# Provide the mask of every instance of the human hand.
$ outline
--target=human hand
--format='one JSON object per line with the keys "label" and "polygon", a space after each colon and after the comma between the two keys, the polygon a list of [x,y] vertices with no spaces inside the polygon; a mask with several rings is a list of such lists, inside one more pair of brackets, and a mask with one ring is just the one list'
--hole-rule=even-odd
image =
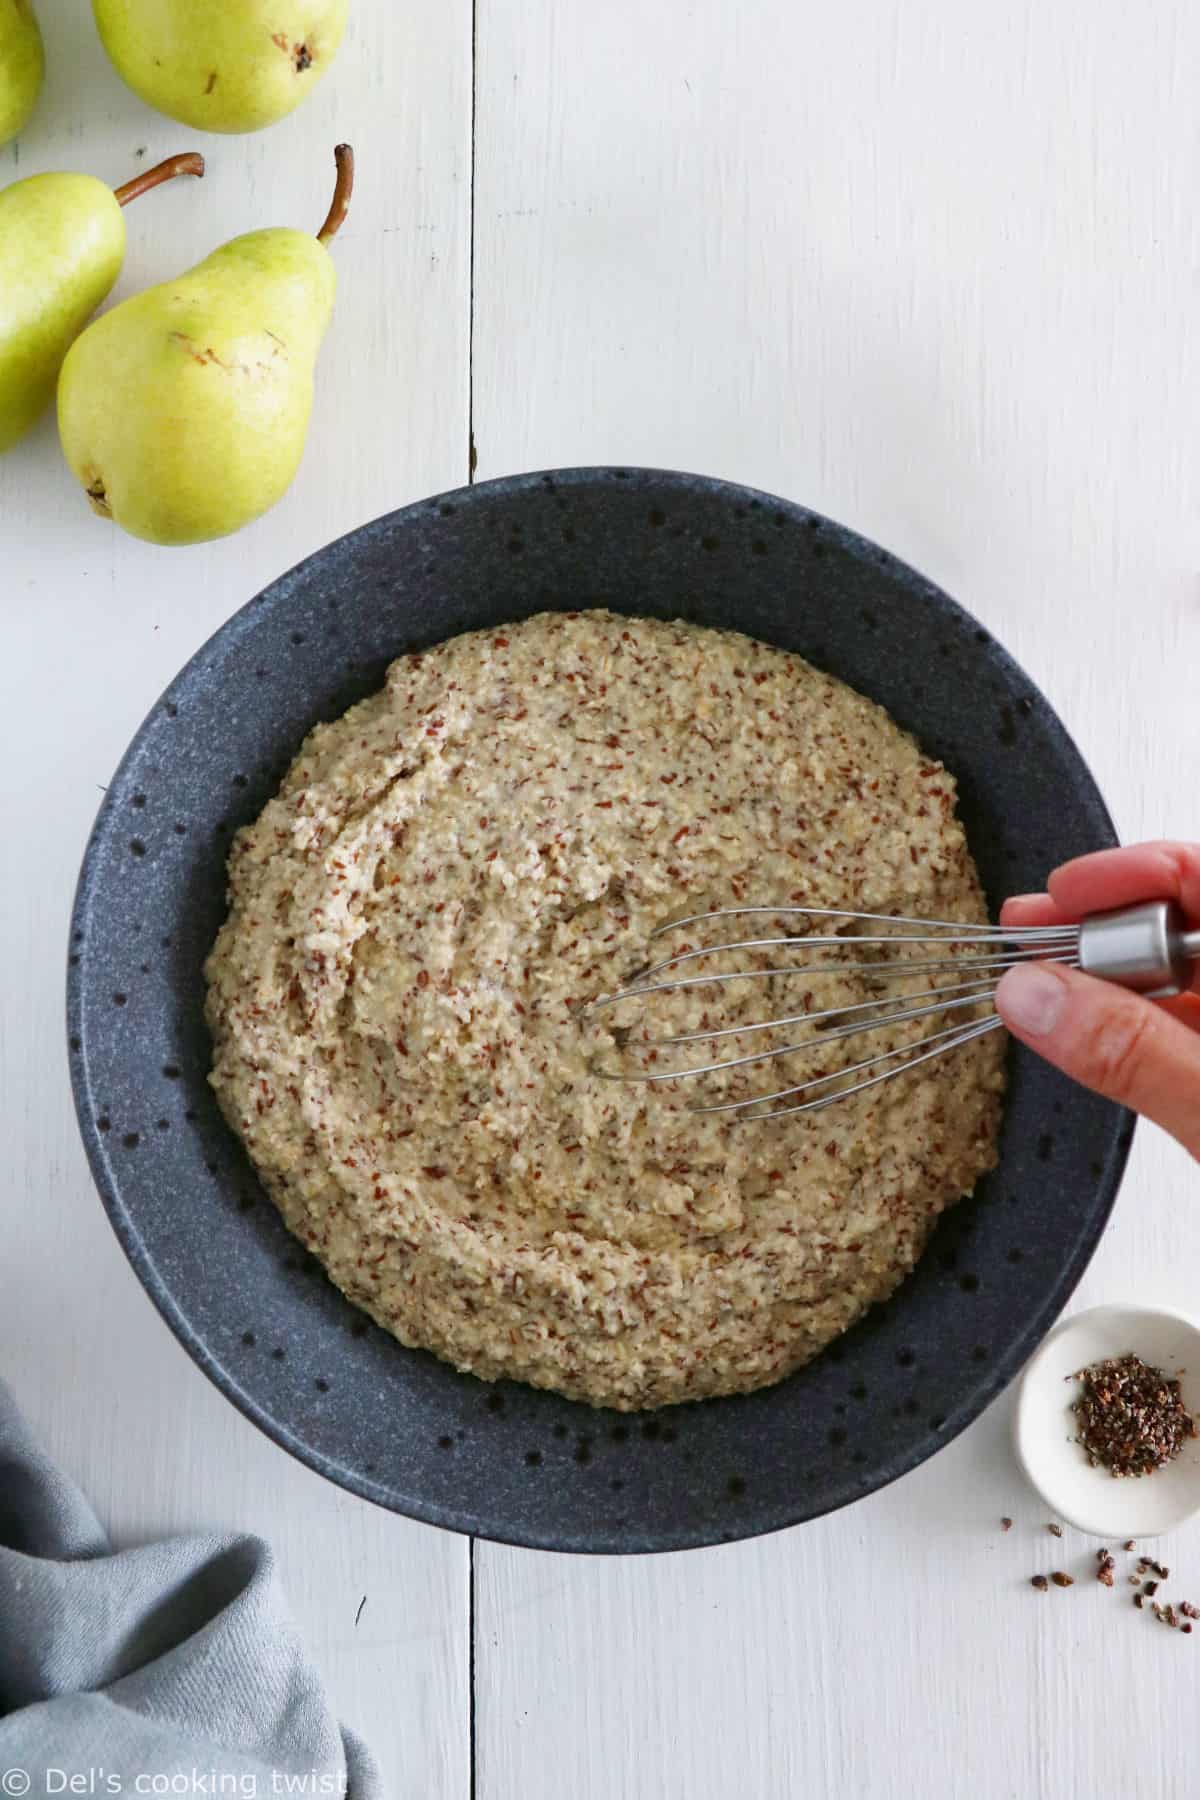
{"label": "human hand", "polygon": [[[996,990],[996,1008],[1012,1033],[1074,1079],[1157,1122],[1200,1160],[1200,964],[1196,968],[1191,991],[1172,1000],[1156,1001],[1058,964],[1031,962],[1006,971]],[[1064,864],[1049,876],[1048,893],[1009,899],[1000,913],[1003,925],[1073,924],[1090,914],[1154,899],[1176,899],[1190,921],[1200,921],[1200,845],[1162,842],[1094,853]]]}

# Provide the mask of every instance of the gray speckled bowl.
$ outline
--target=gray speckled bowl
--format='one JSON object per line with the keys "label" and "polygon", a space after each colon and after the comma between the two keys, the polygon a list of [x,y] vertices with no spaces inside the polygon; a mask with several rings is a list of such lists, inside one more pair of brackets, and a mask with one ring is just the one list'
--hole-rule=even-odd
{"label": "gray speckled bowl", "polygon": [[512,1383],[490,1387],[396,1343],[347,1303],[282,1225],[210,1095],[201,967],[223,915],[224,863],[232,831],[260,811],[309,728],[374,689],[397,653],[549,607],[605,607],[735,628],[800,652],[880,702],[958,775],[963,815],[990,899],[1039,886],[1055,862],[1114,841],[1111,823],[1087,769],[1049,706],[1007,654],[956,604],[883,550],[801,508],[712,479],[644,470],[581,470],[500,480],[403,509],[326,548],[257,596],[198,652],[144,722],[112,782],[85,855],[73,920],[67,1003],[74,1091],[86,1149],[106,1208],[135,1271],[189,1353],[235,1403],[288,1451],[356,1493],[428,1522],[535,1546],[591,1551],[651,1551],[701,1545],[773,1530],[844,1504],[909,1470],[963,1428],[1010,1379],[1064,1305],[1104,1227],[1131,1139],[1130,1118],[1019,1051],[1013,1058],[1000,1166],[971,1201],[945,1218],[917,1272],[892,1299],[811,1365],[773,1389],[639,1417],[608,1414]]}

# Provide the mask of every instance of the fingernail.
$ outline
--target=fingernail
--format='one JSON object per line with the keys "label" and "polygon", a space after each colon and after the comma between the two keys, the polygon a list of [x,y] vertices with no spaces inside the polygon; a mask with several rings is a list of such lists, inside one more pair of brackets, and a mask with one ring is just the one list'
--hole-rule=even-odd
{"label": "fingernail", "polygon": [[1067,997],[1066,984],[1044,967],[1032,964],[1009,969],[1003,976],[996,993],[997,1010],[1013,1028],[1032,1037],[1047,1036],[1053,1031],[1062,1013]]}

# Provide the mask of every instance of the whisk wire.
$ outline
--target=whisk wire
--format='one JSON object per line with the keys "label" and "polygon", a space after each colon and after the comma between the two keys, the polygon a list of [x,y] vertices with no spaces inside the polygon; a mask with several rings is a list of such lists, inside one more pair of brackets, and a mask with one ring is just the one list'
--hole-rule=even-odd
{"label": "whisk wire", "polygon": [[[636,1074],[595,1070],[605,1078],[656,1085],[748,1069],[898,1026],[988,1006],[1001,973],[1035,958],[1078,967],[1078,926],[1032,926],[1012,928],[818,907],[738,907],[701,912],[669,922],[651,934],[652,941],[689,927],[729,918],[802,916],[815,920],[843,920],[859,926],[887,925],[887,932],[780,935],[744,938],[689,947],[646,966],[621,987],[593,999],[589,1012],[653,996],[750,980],[864,977],[868,985],[951,973],[958,978],[911,994],[873,994],[864,999],[761,1020],[718,1024],[646,1041],[637,1047],[650,1052],[799,1026],[810,1028],[803,1038],[682,1068],[644,1070]],[[814,1111],[876,1086],[1001,1026],[993,1010],[983,1019],[956,1020],[924,1035],[770,1093],[729,1098],[689,1109],[700,1114],[726,1114],[739,1121]],[[822,960],[674,976],[674,972],[703,959],[778,950],[855,952],[861,948],[881,953],[867,958]],[[956,955],[887,958],[901,946],[937,946]],[[783,1108],[775,1103],[829,1088],[834,1090]]]}
{"label": "whisk wire", "polygon": [[922,932],[937,928],[960,937],[983,935],[1006,941],[1023,937],[1040,937],[1068,931],[1077,933],[1077,926],[1026,926],[998,927],[990,923],[952,921],[842,909],[792,905],[744,906],[716,909],[671,920],[656,928],[650,935],[651,941],[678,929],[720,918],[747,916],[782,917],[792,915],[820,918],[838,918],[850,921],[913,926]]}
{"label": "whisk wire", "polygon": [[[995,957],[967,957],[906,963],[893,969],[879,960],[779,966],[744,970],[727,970],[716,974],[685,977],[673,982],[649,984],[648,976],[662,972],[695,955],[711,955],[747,946],[738,944],[718,945],[649,967],[623,988],[598,997],[590,1003],[593,1010],[631,998],[741,980],[800,976],[812,978],[849,973],[874,973],[881,978],[975,967],[1001,970],[1023,960],[1059,960],[1071,955],[1069,938],[1056,939],[1045,949],[1035,946]],[[872,940],[836,938],[819,940],[810,938],[779,940],[774,942],[803,944],[828,943],[843,946]]]}
{"label": "whisk wire", "polygon": [[[894,1049],[773,1094],[689,1109],[699,1114],[726,1111],[735,1114],[735,1122],[787,1116],[793,1114],[818,1111],[890,1079],[907,1068],[914,1067],[1000,1027],[1003,1023],[997,1015],[967,1026],[956,1026],[919,1040],[916,1045]],[[920,1054],[908,1055],[896,1068],[884,1070],[867,1079],[817,1099],[786,1108],[773,1107],[773,1102],[852,1075],[913,1050],[920,1050]],[[763,1112],[752,1109],[769,1105],[770,1110]],[[932,1046],[921,1051],[921,1045]]]}
{"label": "whisk wire", "polygon": [[[647,1073],[639,1078],[650,1084],[723,1072],[765,1063],[815,1047],[811,1039],[803,1042],[794,1042],[737,1057],[718,1059],[705,1064],[679,1069]],[[984,996],[976,992],[962,997],[887,1013],[885,1018],[868,1023],[853,1022],[822,1031],[820,1041],[830,1042],[858,1035],[883,1026],[902,1023],[968,1007],[979,1007]]]}
{"label": "whisk wire", "polygon": [[[756,937],[691,947],[644,967],[623,986],[590,1002],[588,1013],[627,1000],[748,980],[862,976],[867,998],[771,1019],[708,1025],[705,1013],[702,1028],[637,1044],[654,1058],[661,1049],[802,1025],[812,1028],[806,1040],[687,1068],[612,1075],[612,1079],[656,1083],[692,1079],[766,1063],[922,1019],[989,1007],[1002,972],[1032,959],[1073,967],[1157,1000],[1180,994],[1192,984],[1200,958],[1200,931],[1174,900],[1157,900],[1085,917],[1078,924],[1010,927],[795,905],[740,906],[714,909],[669,921],[651,934],[652,940],[708,921],[756,916],[779,919],[792,915],[890,928],[887,933]],[[984,1018],[960,1020],[772,1093],[737,1097],[691,1108],[694,1112],[728,1114],[734,1122],[816,1111],[874,1087],[1002,1026],[993,1006]],[[730,952],[802,947],[810,950],[834,947],[843,952],[862,946],[882,952],[869,960],[825,960],[657,979],[695,961]],[[914,994],[869,992],[886,983],[948,972],[958,978]],[[956,954],[919,960],[885,954],[888,947],[935,944]],[[782,1108],[775,1103],[826,1088],[833,1090]],[[613,1038],[627,1043],[631,1030],[614,1025]]]}
{"label": "whisk wire", "polygon": [[[790,936],[742,939],[690,949],[652,965],[642,971],[635,984],[639,988],[651,977],[695,960],[736,951],[799,947],[810,948],[874,946],[893,947],[899,943],[945,944],[945,933],[924,934],[898,933],[889,935],[863,936]],[[1051,928],[1037,934],[1037,944],[1069,945],[1077,935],[1077,928]],[[744,974],[832,972],[827,964],[812,971],[799,967],[768,971],[731,971],[715,979],[732,979]],[[1005,945],[1005,935],[998,933],[986,939],[975,935],[969,940],[972,945],[983,942]],[[839,969],[854,967],[861,969],[878,968],[879,962],[867,962],[856,965],[840,964]],[[1037,954],[1036,946],[1026,946],[1020,954]],[[606,1001],[619,996],[603,996]]]}
{"label": "whisk wire", "polygon": [[[840,1005],[811,1012],[796,1013],[771,1019],[724,1026],[650,1040],[652,1047],[662,1048],[749,1034],[806,1023],[815,1026],[826,1040],[843,1034],[820,1026],[821,1020],[874,1011],[881,1014],[878,1023],[886,1023],[889,1017],[906,1016],[883,1011],[898,1006],[899,1002],[881,997],[860,1002]],[[933,1000],[940,996],[950,997],[971,993],[983,998],[994,991],[995,977],[987,976],[973,981],[934,987],[922,993],[904,997],[911,1002]],[[1067,954],[1059,954],[1044,960],[1075,966],[1078,958]],[[642,990],[628,990],[635,994]],[[927,1010],[940,1010],[936,1006]]]}

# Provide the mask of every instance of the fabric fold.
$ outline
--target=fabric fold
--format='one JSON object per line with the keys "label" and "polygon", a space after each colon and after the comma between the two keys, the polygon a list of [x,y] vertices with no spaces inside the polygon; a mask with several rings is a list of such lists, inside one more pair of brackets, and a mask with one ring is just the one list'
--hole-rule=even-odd
{"label": "fabric fold", "polygon": [[113,1551],[87,1500],[39,1449],[0,1382],[0,1770],[28,1775],[28,1794],[73,1791],[59,1784],[63,1774],[86,1776],[100,1793],[152,1791],[209,1793],[350,1795],[351,1800],[379,1800],[383,1790],[371,1756],[357,1740],[338,1726],[285,1605],[271,1549],[250,1535],[186,1535],[130,1550]]}

